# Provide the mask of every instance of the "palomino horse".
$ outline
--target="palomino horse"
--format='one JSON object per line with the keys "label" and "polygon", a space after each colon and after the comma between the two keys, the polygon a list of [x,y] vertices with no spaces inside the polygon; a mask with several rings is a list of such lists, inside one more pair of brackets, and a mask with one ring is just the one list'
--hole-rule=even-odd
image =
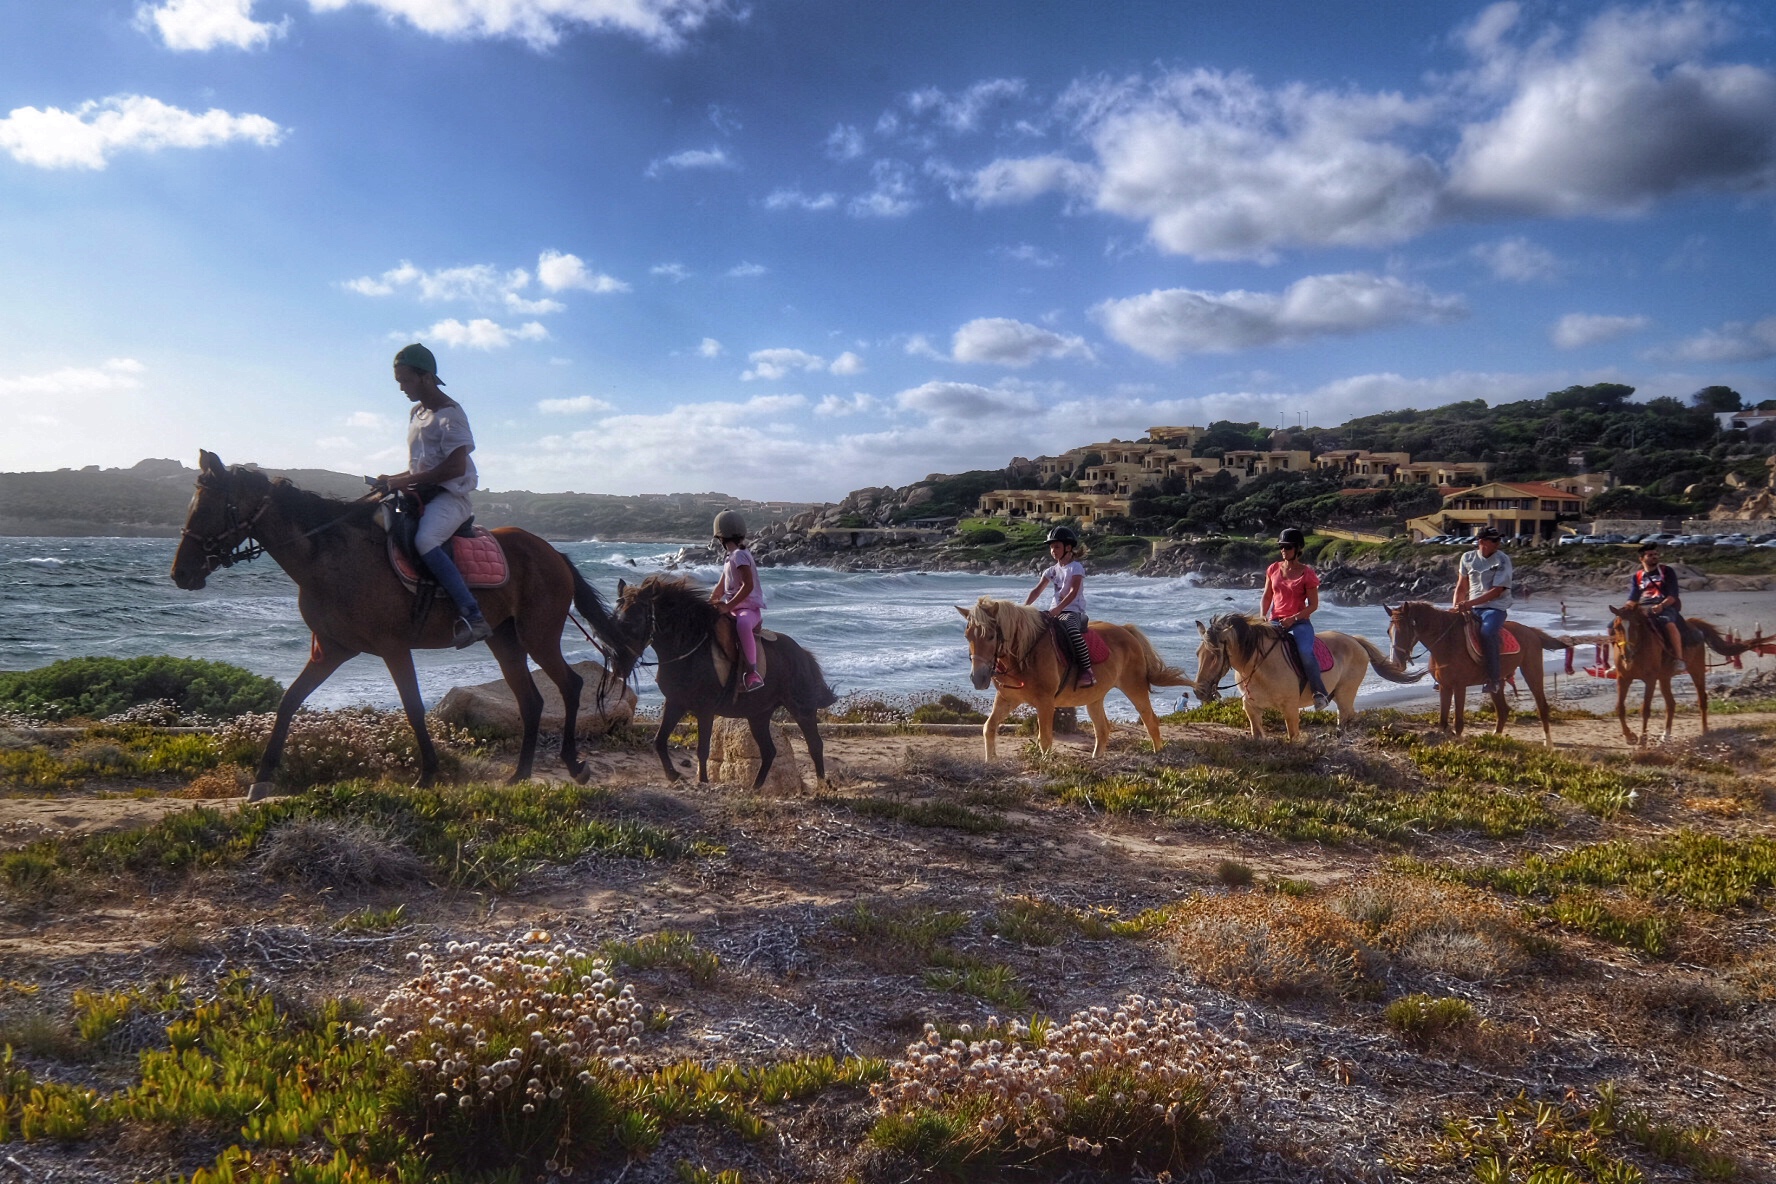
{"label": "palomino horse", "polygon": [[815,713],[836,701],[816,658],[787,636],[759,637],[764,686],[741,694],[737,675],[724,683],[718,676],[714,651],[720,611],[688,580],[655,574],[632,586],[619,582],[616,618],[593,627],[613,655],[612,665],[619,677],[626,679],[651,644],[657,656],[656,680],[665,699],[654,746],[669,781],[680,777],[669,756],[669,736],[686,713],[694,715],[698,726],[698,780],[708,782],[708,759],[713,723],[716,716],[746,719],[760,754],[760,767],[753,788],[762,787],[778,752],[769,725],[775,709],[784,707],[800,727],[818,778],[825,780],[823,746]]}
{"label": "palomino horse", "polygon": [[[180,589],[201,589],[212,571],[267,553],[299,587],[298,611],[313,633],[309,661],[284,693],[248,798],[255,801],[268,795],[293,716],[304,700],[344,662],[362,652],[379,656],[389,669],[415,736],[420,759],[419,785],[430,785],[436,776],[437,758],[427,730],[411,649],[452,647],[453,613],[434,609],[418,622],[412,620],[413,598],[389,565],[385,531],[373,524],[374,501],[347,502],[302,490],[252,468],[225,467],[215,454],[201,450],[199,477],[170,575]],[[534,660],[560,689],[565,713],[560,759],[574,778],[585,783],[591,770],[577,758],[575,723],[583,680],[565,661],[559,640],[571,605],[596,625],[609,617],[597,594],[563,554],[530,532],[506,527],[493,532],[505,553],[510,576],[504,586],[477,590],[479,603],[495,631],[488,641],[519,707],[524,732],[513,784],[531,777],[543,700],[532,679],[526,659]]]}
{"label": "palomino horse", "polygon": [[[1270,707],[1282,712],[1290,741],[1300,738],[1300,711],[1312,703],[1312,690],[1304,688],[1283,646],[1295,646],[1294,639],[1281,634],[1261,618],[1239,614],[1225,614],[1214,617],[1207,627],[1196,621],[1202,640],[1197,654],[1198,674],[1192,688],[1205,703],[1219,698],[1219,684],[1230,668],[1235,674],[1253,738],[1263,737],[1263,711]],[[1315,634],[1331,652],[1335,664],[1321,676],[1338,710],[1339,729],[1343,729],[1355,714],[1354,701],[1368,666],[1387,680],[1399,683],[1416,683],[1424,674],[1406,675],[1369,640],[1332,630]]]}
{"label": "palomino horse", "polygon": [[1184,686],[1189,681],[1182,671],[1166,664],[1143,633],[1135,626],[1092,621],[1088,628],[1106,644],[1109,654],[1093,666],[1095,685],[1082,690],[1072,684],[1070,672],[1051,639],[1050,622],[1038,609],[1013,602],[982,597],[971,609],[957,608],[965,620],[973,686],[982,691],[994,684],[998,690],[983,732],[986,761],[995,761],[997,728],[1019,703],[1027,703],[1036,711],[1039,747],[1046,753],[1053,745],[1053,712],[1056,707],[1085,706],[1095,726],[1094,757],[1106,753],[1111,729],[1103,706],[1109,690],[1120,690],[1137,709],[1156,751],[1164,745],[1150,698],[1150,686]]}
{"label": "palomino horse", "polygon": [[[1610,638],[1615,654],[1614,670],[1617,681],[1617,717],[1630,746],[1645,746],[1655,683],[1665,699],[1666,711],[1661,743],[1670,741],[1676,706],[1672,690],[1674,657],[1662,637],[1662,628],[1636,605],[1610,608],[1614,617],[1610,627]],[[1708,701],[1706,671],[1708,648],[1723,657],[1734,658],[1746,652],[1776,653],[1776,643],[1759,635],[1744,643],[1725,637],[1711,623],[1700,619],[1685,619],[1690,631],[1685,636],[1683,658],[1695,688],[1703,735],[1708,732]],[[1645,684],[1639,738],[1629,729],[1625,705],[1634,682]]]}
{"label": "palomino horse", "polygon": [[[1396,667],[1405,668],[1416,646],[1422,643],[1429,652],[1429,669],[1439,689],[1440,728],[1450,730],[1450,706],[1454,704],[1454,733],[1460,736],[1465,726],[1466,687],[1487,682],[1486,663],[1470,654],[1465,637],[1467,615],[1420,601],[1408,601],[1396,607],[1384,606],[1390,618],[1391,660]],[[1544,689],[1544,652],[1551,649],[1565,650],[1570,658],[1574,643],[1521,623],[1507,622],[1505,626],[1521,646],[1518,653],[1501,653],[1500,688],[1492,697],[1497,719],[1495,734],[1504,734],[1510,715],[1502,686],[1520,672],[1533,697],[1544,734],[1545,747],[1553,748],[1549,710]]]}

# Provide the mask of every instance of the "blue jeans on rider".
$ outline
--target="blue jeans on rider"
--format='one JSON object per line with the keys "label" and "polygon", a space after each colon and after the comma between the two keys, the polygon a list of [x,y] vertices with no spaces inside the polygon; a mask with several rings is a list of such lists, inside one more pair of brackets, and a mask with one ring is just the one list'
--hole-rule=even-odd
{"label": "blue jeans on rider", "polygon": [[423,554],[421,558],[439,585],[451,598],[461,615],[467,620],[472,621],[483,616],[480,607],[445,547],[437,547]]}
{"label": "blue jeans on rider", "polygon": [[1330,697],[1324,685],[1315,650],[1315,633],[1310,620],[1302,620],[1286,630],[1294,640],[1302,661],[1302,666],[1307,675],[1310,688],[1316,696]]}
{"label": "blue jeans on rider", "polygon": [[1472,610],[1479,623],[1489,684],[1500,684],[1501,678],[1500,634],[1506,622],[1507,612],[1503,609],[1482,606]]}

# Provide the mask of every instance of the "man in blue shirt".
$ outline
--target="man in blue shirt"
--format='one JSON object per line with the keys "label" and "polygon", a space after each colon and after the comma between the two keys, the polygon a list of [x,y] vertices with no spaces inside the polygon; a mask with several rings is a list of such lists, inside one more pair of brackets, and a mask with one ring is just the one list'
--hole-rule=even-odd
{"label": "man in blue shirt", "polygon": [[1643,608],[1650,618],[1663,626],[1674,658],[1674,673],[1687,673],[1687,666],[1682,657],[1683,649],[1680,626],[1681,601],[1676,574],[1672,568],[1659,562],[1657,545],[1648,541],[1640,546],[1640,567],[1632,575],[1628,601]]}

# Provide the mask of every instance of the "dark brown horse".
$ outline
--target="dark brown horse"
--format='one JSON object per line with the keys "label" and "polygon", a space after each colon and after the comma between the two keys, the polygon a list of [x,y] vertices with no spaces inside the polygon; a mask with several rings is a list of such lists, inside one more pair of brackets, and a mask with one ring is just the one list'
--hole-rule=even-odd
{"label": "dark brown horse", "polygon": [[625,680],[651,645],[657,657],[656,680],[665,699],[654,745],[668,780],[681,777],[669,755],[669,736],[687,712],[698,721],[698,780],[708,782],[708,756],[715,717],[746,719],[760,754],[760,767],[753,788],[763,785],[777,753],[769,724],[779,706],[787,710],[801,730],[818,778],[825,779],[823,747],[816,712],[836,701],[816,658],[785,635],[759,639],[765,684],[757,690],[740,694],[737,674],[724,681],[718,676],[714,651],[720,611],[709,602],[707,593],[685,580],[656,574],[631,587],[619,581],[617,612],[613,621],[591,623],[612,655],[612,671]]}
{"label": "dark brown horse", "polygon": [[[197,486],[170,574],[180,589],[202,589],[211,571],[266,553],[297,583],[299,612],[313,634],[309,661],[285,691],[248,799],[267,796],[295,711],[345,661],[361,653],[375,654],[387,665],[415,734],[420,758],[419,785],[433,782],[438,762],[427,729],[411,649],[452,647],[452,613],[437,607],[416,623],[412,618],[414,599],[389,566],[385,532],[373,523],[374,501],[347,502],[304,491],[252,468],[226,467],[214,453],[202,451]],[[559,640],[571,605],[595,625],[609,626],[608,611],[566,555],[527,531],[506,527],[493,532],[504,550],[510,574],[504,586],[478,590],[478,600],[495,633],[487,641],[517,702],[523,724],[522,746],[512,784],[531,777],[542,705],[525,658],[533,660],[560,688],[565,714],[560,758],[575,780],[586,782],[590,771],[577,757],[574,727],[583,680],[564,660]]]}
{"label": "dark brown horse", "polygon": [[[1664,697],[1666,712],[1661,743],[1671,740],[1676,705],[1672,689],[1675,657],[1664,640],[1664,630],[1638,604],[1610,608],[1614,617],[1609,631],[1615,657],[1614,670],[1617,681],[1617,716],[1627,742],[1633,746],[1645,746],[1655,684]],[[1760,635],[1744,643],[1727,637],[1705,619],[1686,619],[1683,658],[1695,688],[1703,735],[1708,732],[1707,654],[1709,650],[1731,659],[1747,652],[1776,652],[1776,644]],[[1627,698],[1635,681],[1645,685],[1639,737],[1629,727],[1626,716]]]}
{"label": "dark brown horse", "polygon": [[[1464,730],[1466,688],[1489,680],[1484,661],[1470,654],[1465,637],[1467,615],[1419,601],[1408,601],[1397,607],[1384,606],[1390,618],[1391,658],[1394,667],[1404,669],[1417,645],[1422,643],[1429,652],[1429,668],[1439,690],[1440,728],[1450,730],[1450,707],[1454,704],[1454,731],[1458,736]],[[1535,701],[1546,747],[1553,748],[1549,710],[1544,689],[1544,653],[1549,650],[1566,650],[1569,656],[1575,644],[1524,624],[1508,621],[1504,627],[1519,641],[1519,653],[1501,653],[1499,690],[1492,697],[1497,719],[1495,734],[1504,734],[1510,717],[1502,687],[1520,672]]]}

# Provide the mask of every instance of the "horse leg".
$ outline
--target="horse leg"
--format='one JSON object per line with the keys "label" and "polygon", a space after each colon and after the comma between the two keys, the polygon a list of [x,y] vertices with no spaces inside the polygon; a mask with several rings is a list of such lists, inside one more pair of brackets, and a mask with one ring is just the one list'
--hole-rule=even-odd
{"label": "horse leg", "polygon": [[1038,727],[1037,743],[1040,751],[1045,754],[1052,751],[1054,741],[1053,718],[1056,704],[1052,698],[1034,699],[1030,703],[1035,710]]}
{"label": "horse leg", "polygon": [[1650,716],[1655,688],[1656,678],[1649,678],[1644,681],[1644,694],[1641,715],[1641,730],[1639,745],[1644,747],[1650,722]]}
{"label": "horse leg", "polygon": [[1453,697],[1453,689],[1440,680],[1438,684],[1440,713],[1439,718],[1439,730],[1448,733],[1451,729],[1451,708]]}
{"label": "horse leg", "polygon": [[1659,686],[1666,705],[1665,722],[1661,743],[1669,743],[1672,737],[1676,707],[1671,678],[1665,677],[1660,679]]}
{"label": "horse leg", "polygon": [[1501,663],[1501,675],[1497,688],[1491,696],[1495,712],[1495,735],[1504,735],[1509,721],[1509,710],[1506,700],[1504,688],[1521,669],[1513,670]]}
{"label": "horse leg", "polygon": [[1626,715],[1626,705],[1633,685],[1623,671],[1618,670],[1616,714],[1626,742],[1631,746],[1635,746],[1637,742]]}
{"label": "horse leg", "polygon": [[553,646],[531,635],[520,626],[517,633],[524,649],[539,668],[557,687],[563,701],[563,725],[560,755],[562,763],[576,782],[583,784],[590,780],[591,769],[577,757],[577,720],[580,698],[586,681],[568,663],[561,653],[558,638]]}
{"label": "horse leg", "polygon": [[1250,693],[1251,687],[1249,683],[1241,685],[1242,695],[1242,708],[1247,718],[1250,733],[1253,738],[1260,740],[1263,736],[1263,711],[1254,702]]}
{"label": "horse leg", "polygon": [[708,760],[715,718],[713,711],[707,710],[696,715],[698,727],[697,758],[700,783],[708,784]]}
{"label": "horse leg", "polygon": [[530,779],[532,775],[543,700],[530,673],[525,652],[518,639],[515,625],[509,618],[486,640],[501,669],[504,678],[513,695],[521,720],[522,736],[520,752],[515,770],[506,784],[517,784]]}
{"label": "horse leg", "polygon": [[281,699],[274,724],[248,794],[248,802],[257,802],[273,792],[272,778],[284,748],[292,717],[309,695],[341,665],[359,652],[317,635],[313,637],[309,661],[289,686]]}
{"label": "horse leg", "polygon": [[824,768],[823,741],[819,733],[817,716],[810,712],[794,716],[808,749],[818,782],[825,784],[826,776]]}
{"label": "horse leg", "polygon": [[397,688],[402,705],[415,737],[420,763],[419,777],[415,783],[416,788],[428,787],[435,781],[437,769],[437,756],[425,723],[425,706],[418,685],[417,677],[410,651],[403,649],[383,656],[385,663]]}
{"label": "horse leg", "polygon": [[990,763],[996,760],[996,740],[999,727],[1012,709],[1012,703],[1002,691],[997,693],[988,717],[983,727],[984,760]]}
{"label": "horse leg", "polygon": [[1452,687],[1451,691],[1453,702],[1454,726],[1454,734],[1458,737],[1462,736],[1465,726],[1465,704],[1467,687],[1464,683]]}
{"label": "horse leg", "polygon": [[1706,684],[1706,651],[1702,646],[1693,647],[1694,661],[1686,661],[1696,690],[1701,723],[1701,734],[1706,735],[1708,731],[1708,696]]}
{"label": "horse leg", "polygon": [[1108,751],[1111,728],[1104,705],[1105,701],[1104,697],[1100,697],[1087,703],[1086,707],[1094,728],[1094,746],[1092,754],[1094,758],[1106,755]]}
{"label": "horse leg", "polygon": [[750,730],[760,755],[760,768],[751,788],[758,790],[763,786],[777,754],[777,749],[772,733],[771,723],[772,713],[766,712],[748,718]]}
{"label": "horse leg", "polygon": [[[1146,728],[1154,751],[1157,752],[1163,748],[1164,742],[1160,732],[1158,718],[1152,706],[1150,691],[1143,678],[1142,685],[1133,687],[1118,687],[1135,707]],[[1102,700],[1098,707],[1102,711]]]}
{"label": "horse leg", "polygon": [[682,776],[671,761],[669,749],[670,736],[685,714],[685,707],[668,698],[662,705],[660,724],[654,740],[654,746],[668,781],[678,781]]}

